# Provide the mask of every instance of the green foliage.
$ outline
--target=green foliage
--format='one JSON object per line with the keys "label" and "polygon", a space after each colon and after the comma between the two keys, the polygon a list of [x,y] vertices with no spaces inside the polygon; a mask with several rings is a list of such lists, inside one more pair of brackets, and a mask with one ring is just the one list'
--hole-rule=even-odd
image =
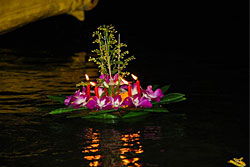
{"label": "green foliage", "polygon": [[151,112],[169,112],[166,108],[160,107],[156,107],[158,108],[154,107],[152,108],[148,108],[144,109],[144,111]]}
{"label": "green foliage", "polygon": [[128,118],[140,116],[149,114],[147,113],[149,112],[137,111],[132,111],[128,113],[121,117],[124,118]]}
{"label": "green foliage", "polygon": [[160,88],[163,94],[165,94],[169,88],[170,86],[171,85],[166,85]]}
{"label": "green foliage", "polygon": [[54,115],[55,114],[60,114],[69,112],[76,111],[89,110],[85,108],[80,108],[76,109],[72,108],[60,108],[55,110],[54,110],[49,113],[50,114]]}
{"label": "green foliage", "polygon": [[109,110],[102,110],[88,113],[90,114],[88,115],[97,115],[106,113],[115,112],[118,110],[112,109]]}
{"label": "green foliage", "polygon": [[118,116],[112,114],[104,113],[104,114],[90,115],[84,116],[80,118],[93,119],[118,119]]}
{"label": "green foliage", "polygon": [[118,39],[115,38],[117,32],[112,25],[104,25],[97,28],[97,31],[93,32],[92,38],[93,37],[96,39],[92,42],[98,44],[98,49],[95,49],[91,51],[97,55],[97,57],[90,57],[88,61],[92,61],[96,63],[100,69],[100,73],[108,75],[113,75],[117,73],[122,75],[129,74],[129,73],[124,71],[128,64],[128,62],[133,60],[136,58],[133,56],[126,56],[130,53],[129,52],[128,50],[122,50],[122,48],[126,48],[128,46],[124,43],[120,43],[120,34],[118,35]]}
{"label": "green foliage", "polygon": [[163,104],[168,104],[170,103],[182,101],[186,99],[184,96],[185,96],[185,94],[179,93],[170,93],[166,95],[161,99],[162,100],[158,103]]}
{"label": "green foliage", "polygon": [[63,104],[64,104],[64,101],[66,97],[64,96],[56,96],[48,95],[47,97],[54,100],[59,102]]}

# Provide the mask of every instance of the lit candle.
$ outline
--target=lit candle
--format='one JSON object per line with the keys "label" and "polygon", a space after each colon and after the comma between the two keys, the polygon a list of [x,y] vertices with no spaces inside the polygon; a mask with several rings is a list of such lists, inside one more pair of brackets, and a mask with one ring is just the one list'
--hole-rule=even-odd
{"label": "lit candle", "polygon": [[98,87],[96,85],[94,89],[95,92],[95,96],[99,98]]}
{"label": "lit candle", "polygon": [[140,80],[139,82],[138,77],[132,74],[130,75],[132,76],[135,81],[136,79],[137,91],[140,96],[141,92],[140,85]]}
{"label": "lit candle", "polygon": [[132,97],[132,94],[131,87],[130,83],[122,78],[121,77],[122,82],[128,85],[128,96],[131,97]]}
{"label": "lit candle", "polygon": [[[88,84],[87,87],[87,96],[90,96],[90,84]],[[85,74],[86,80],[89,81],[89,78],[87,74]]]}
{"label": "lit candle", "polygon": [[94,82],[90,82],[91,85],[96,87],[94,89],[95,93],[95,96],[99,98],[98,88],[96,83]]}
{"label": "lit candle", "polygon": [[128,96],[131,97],[132,97],[131,86],[131,84],[128,84]]}

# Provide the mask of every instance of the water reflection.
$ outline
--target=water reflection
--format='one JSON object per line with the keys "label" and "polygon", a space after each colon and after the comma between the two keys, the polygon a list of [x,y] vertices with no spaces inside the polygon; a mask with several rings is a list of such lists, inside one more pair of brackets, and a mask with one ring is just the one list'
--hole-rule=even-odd
{"label": "water reflection", "polygon": [[85,136],[86,138],[86,146],[84,146],[82,153],[84,153],[84,159],[88,160],[89,162],[89,166],[100,166],[101,162],[102,154],[101,156],[100,149],[100,135],[99,130],[93,130],[93,128],[89,128],[88,131]]}
{"label": "water reflection", "polygon": [[125,134],[121,136],[121,140],[123,141],[123,146],[124,147],[120,148],[121,154],[120,152],[120,157],[122,160],[123,164],[127,166],[127,165],[132,166],[140,167],[142,165],[139,163],[140,157],[139,159],[139,154],[143,153],[144,152],[140,141],[140,131],[136,132],[138,133],[133,133]]}
{"label": "water reflection", "polygon": [[85,135],[85,140],[82,152],[84,159],[88,161],[89,166],[102,166],[117,167],[122,166],[139,167],[143,164],[140,163],[141,155],[144,151],[140,139],[140,131],[135,132],[131,133],[121,133],[117,130],[113,129],[100,130],[91,128],[89,128]]}
{"label": "water reflection", "polygon": [[30,112],[34,112],[39,110],[38,106],[42,106],[51,105],[51,101],[46,99],[46,95],[69,94],[76,90],[75,84],[81,81],[85,72],[92,78],[98,77],[98,70],[93,63],[87,62],[88,56],[85,52],[75,54],[69,53],[68,54],[56,55],[49,53],[25,53],[24,55],[10,51],[0,50],[0,74],[1,78],[0,97],[0,113],[11,113]]}

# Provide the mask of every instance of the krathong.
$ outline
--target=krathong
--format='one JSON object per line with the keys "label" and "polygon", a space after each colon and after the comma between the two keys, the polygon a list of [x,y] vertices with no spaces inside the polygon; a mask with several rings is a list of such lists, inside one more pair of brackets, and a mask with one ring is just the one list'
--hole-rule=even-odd
{"label": "krathong", "polygon": [[[99,68],[100,76],[94,81],[85,73],[85,81],[75,85],[80,88],[71,96],[47,96],[50,98],[58,101],[64,103],[65,107],[51,111],[50,114],[59,114],[68,112],[72,113],[69,117],[73,118],[76,117],[102,119],[110,119],[127,118],[144,115],[150,112],[168,112],[164,105],[170,103],[182,101],[186,99],[184,94],[178,93],[172,93],[166,94],[169,87],[169,84],[157,89],[157,86],[148,85],[145,90],[140,84],[139,77],[125,70],[129,62],[136,58],[133,56],[128,56],[129,52],[123,49],[127,47],[126,43],[120,43],[120,34],[116,37],[117,32],[112,25],[105,26],[105,25],[99,27],[93,34],[94,42],[98,45],[98,49],[92,51],[97,56],[89,58],[89,61],[93,61]],[[130,81],[125,80],[129,77]]]}

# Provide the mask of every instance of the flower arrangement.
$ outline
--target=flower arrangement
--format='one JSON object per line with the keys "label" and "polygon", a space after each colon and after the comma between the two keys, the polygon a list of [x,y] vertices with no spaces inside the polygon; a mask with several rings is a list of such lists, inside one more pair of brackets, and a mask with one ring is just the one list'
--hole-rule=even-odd
{"label": "flower arrangement", "polygon": [[[95,81],[97,82],[90,81],[89,76],[85,73],[86,81],[76,84],[77,87],[80,87],[73,95],[65,97],[61,96],[47,96],[50,98],[61,102],[65,104],[66,108],[57,109],[49,113],[52,114],[58,114],[67,112],[78,111],[86,111],[80,114],[78,113],[68,117],[98,118],[102,118],[106,119],[111,118],[125,118],[143,115],[149,112],[168,112],[161,104],[165,104],[182,101],[186,99],[184,94],[176,93],[165,94],[169,87],[169,84],[160,88],[152,88],[156,86],[149,85],[145,90],[141,86],[138,77],[125,70],[129,62],[136,58],[133,56],[128,56],[129,52],[122,49],[127,47],[127,45],[120,42],[120,34],[118,34],[118,39],[115,38],[117,32],[112,25],[102,25],[92,34],[95,39],[93,43],[98,44],[98,48],[92,51],[97,57],[90,57],[88,61],[93,61],[99,67],[100,77]],[[129,76],[133,77],[132,81],[126,81],[124,78]]]}

